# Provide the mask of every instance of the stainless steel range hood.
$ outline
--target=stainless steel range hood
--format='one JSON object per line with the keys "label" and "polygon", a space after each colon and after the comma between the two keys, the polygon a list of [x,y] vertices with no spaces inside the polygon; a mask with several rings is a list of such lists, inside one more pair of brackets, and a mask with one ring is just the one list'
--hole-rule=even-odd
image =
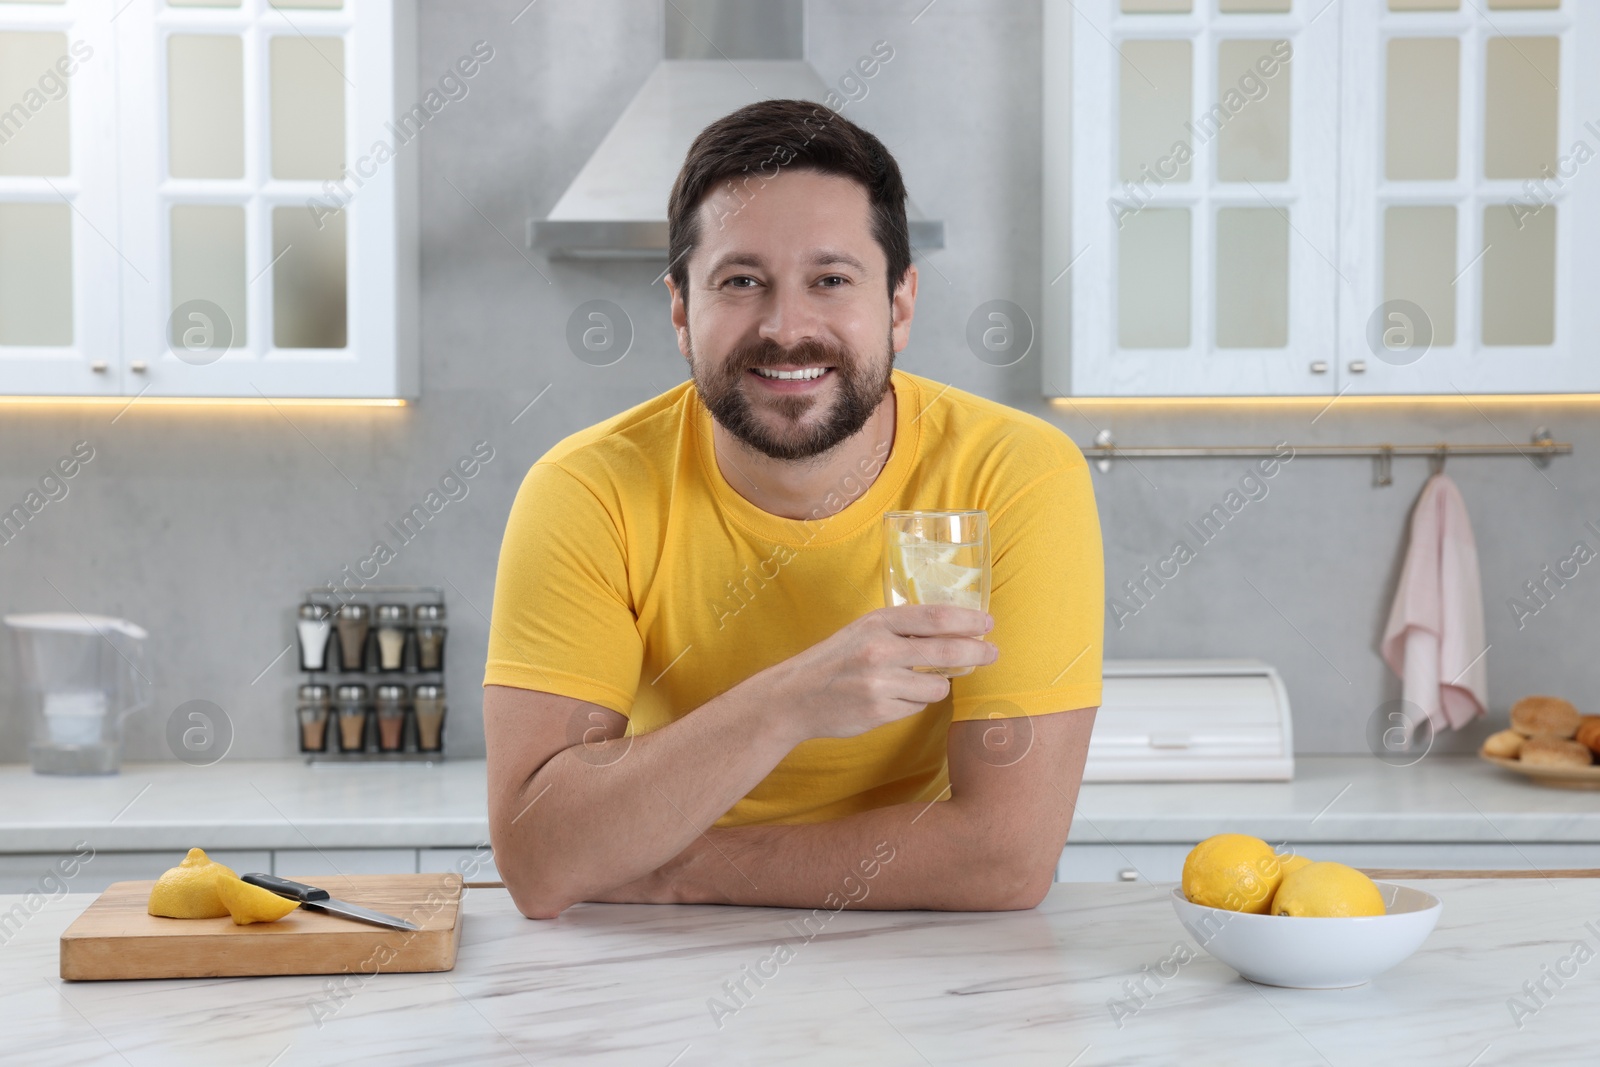
{"label": "stainless steel range hood", "polygon": [[[666,207],[671,188],[693,138],[712,121],[758,99],[804,98],[823,103],[829,88],[803,56],[803,0],[665,0],[665,55],[546,218],[529,220],[529,245],[555,256],[665,259],[667,245]],[[912,248],[943,248],[943,222],[924,218],[908,196],[906,207]]]}

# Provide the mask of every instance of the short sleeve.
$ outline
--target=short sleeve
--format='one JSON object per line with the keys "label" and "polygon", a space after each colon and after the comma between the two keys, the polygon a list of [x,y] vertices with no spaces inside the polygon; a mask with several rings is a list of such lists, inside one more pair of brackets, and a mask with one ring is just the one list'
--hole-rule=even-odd
{"label": "short sleeve", "polygon": [[552,462],[542,461],[532,467],[520,487],[508,519],[498,563],[484,684],[545,691],[588,701],[628,716],[635,700],[644,646],[630,602],[625,545],[616,520],[591,490],[573,474]]}
{"label": "short sleeve", "polygon": [[991,516],[992,578],[990,612],[996,623],[988,637],[1002,650],[999,660],[952,680],[952,721],[1046,714],[1100,705],[1104,618],[1104,570],[1100,529],[1088,467],[1081,454],[1075,454],[1058,470],[1038,478]]}

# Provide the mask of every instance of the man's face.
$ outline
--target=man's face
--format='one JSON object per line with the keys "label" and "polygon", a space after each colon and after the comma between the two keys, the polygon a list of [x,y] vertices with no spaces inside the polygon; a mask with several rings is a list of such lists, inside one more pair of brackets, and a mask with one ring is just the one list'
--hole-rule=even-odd
{"label": "man's face", "polygon": [[[688,316],[674,288],[673,318],[698,391],[714,418],[728,433],[775,460],[802,460],[824,453],[863,428],[888,390],[894,352],[904,347],[914,292],[914,270],[899,322],[888,297],[886,257],[872,236],[869,199],[863,187],[847,179],[805,170],[785,170],[764,185],[752,181],[736,195],[721,185],[700,206],[700,242],[689,258]],[[817,374],[804,380],[773,380],[757,368]]]}

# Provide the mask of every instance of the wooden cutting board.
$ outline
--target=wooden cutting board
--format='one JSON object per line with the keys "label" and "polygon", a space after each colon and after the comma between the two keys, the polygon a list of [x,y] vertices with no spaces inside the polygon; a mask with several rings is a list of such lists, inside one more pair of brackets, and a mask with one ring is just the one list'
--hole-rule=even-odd
{"label": "wooden cutting board", "polygon": [[450,971],[454,966],[461,935],[460,907],[463,883],[458,873],[289,877],[327,890],[332,897],[406,919],[423,929],[416,931],[388,928],[299,908],[276,922],[236,926],[231,918],[177,919],[149,915],[147,907],[153,880],[113,883],[63,933],[60,943],[60,977],[70,980],[90,980],[316,974]]}

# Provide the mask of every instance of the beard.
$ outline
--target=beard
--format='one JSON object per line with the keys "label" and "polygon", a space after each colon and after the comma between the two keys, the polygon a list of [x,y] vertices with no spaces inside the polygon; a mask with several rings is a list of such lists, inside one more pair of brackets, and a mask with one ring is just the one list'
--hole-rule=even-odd
{"label": "beard", "polygon": [[[886,358],[880,371],[875,361],[864,361],[845,346],[808,339],[786,350],[768,338],[733,350],[718,368],[705,369],[693,356],[693,343],[689,342],[691,372],[700,398],[718,424],[739,441],[770,458],[786,461],[808,460],[824,454],[865,427],[889,388],[894,358],[892,333],[885,343]],[[826,386],[814,393],[761,395],[753,402],[748,391],[762,388],[749,380],[751,369],[786,365],[833,367],[832,400],[828,399]]]}

